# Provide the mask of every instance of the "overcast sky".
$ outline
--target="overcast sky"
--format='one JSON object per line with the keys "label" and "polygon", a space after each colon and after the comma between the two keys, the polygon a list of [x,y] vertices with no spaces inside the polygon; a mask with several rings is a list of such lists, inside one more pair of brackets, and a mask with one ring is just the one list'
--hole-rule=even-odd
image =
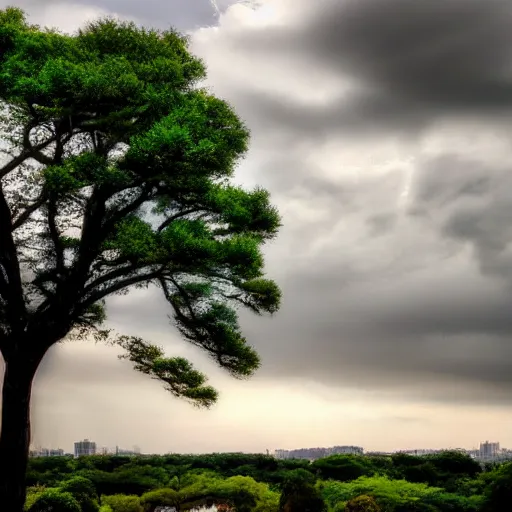
{"label": "overcast sky", "polygon": [[138,292],[109,301],[110,322],[117,329],[162,343],[170,353],[191,357],[221,391],[220,403],[209,411],[199,411],[172,398],[157,384],[132,371],[129,363],[118,361],[115,349],[85,343],[60,345],[48,355],[34,385],[34,444],[72,449],[72,442],[87,436],[103,446],[139,446],[146,452],[262,451],[266,449],[353,444],[384,450],[431,447],[471,447],[488,438],[512,448],[512,100],[512,3],[500,0],[264,0],[253,6],[224,0],[84,0],[80,3],[18,0],[35,22],[71,31],[98,15],[112,14],[162,28],[171,24],[192,35],[192,51],[204,59],[209,69],[208,84],[216,94],[230,101],[252,130],[252,149],[238,171],[237,181],[248,186],[259,184],[269,189],[283,216],[281,236],[266,249],[269,275],[281,284],[285,295],[282,311],[270,320],[243,315],[244,331],[263,356],[263,368],[249,382],[232,381],[196,350],[183,342],[169,324],[167,307],[155,291]]}

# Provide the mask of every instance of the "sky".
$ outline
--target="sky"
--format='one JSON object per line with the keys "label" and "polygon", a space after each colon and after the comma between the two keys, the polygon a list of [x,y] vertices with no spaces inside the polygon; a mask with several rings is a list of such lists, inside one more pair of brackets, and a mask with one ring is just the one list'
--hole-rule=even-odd
{"label": "sky", "polygon": [[503,0],[263,0],[256,3],[221,0],[127,0],[39,1],[18,0],[33,22],[72,31],[96,16],[113,15],[163,29],[172,25],[191,36],[191,51],[204,59],[208,69],[207,84],[215,94],[229,101],[252,130],[251,149],[237,170],[236,181],[248,187],[258,184],[269,189],[284,218],[281,233],[265,250],[268,274],[283,287],[283,308],[273,319],[242,314],[243,331],[262,356],[263,366],[250,381],[235,381],[218,369],[201,352],[182,341],[168,321],[169,310],[156,290],[137,291],[108,301],[109,325],[127,334],[138,335],[164,346],[168,354],[189,356],[220,391],[219,403],[206,412],[171,397],[158,383],[134,372],[128,362],[120,361],[115,348],[85,342],[60,344],[47,355],[35,381],[33,402],[34,444],[71,450],[73,441],[89,437],[102,446],[140,446],[144,453],[233,451],[262,452],[267,450],[354,444],[369,450],[472,447],[487,439],[512,448],[512,237],[512,59],[512,4]]}

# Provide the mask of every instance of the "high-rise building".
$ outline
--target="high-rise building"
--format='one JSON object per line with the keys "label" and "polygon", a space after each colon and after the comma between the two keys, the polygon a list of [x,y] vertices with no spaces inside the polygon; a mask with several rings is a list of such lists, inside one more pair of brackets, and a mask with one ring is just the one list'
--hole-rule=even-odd
{"label": "high-rise building", "polygon": [[87,439],[82,440],[84,441],[74,442],[74,454],[75,458],[78,457],[88,455],[96,455],[96,443]]}
{"label": "high-rise building", "polygon": [[479,453],[480,457],[486,459],[493,458],[497,456],[500,450],[500,446],[499,442],[492,442],[486,441],[480,444],[480,448]]}
{"label": "high-rise building", "polygon": [[34,450],[30,450],[29,455],[31,457],[49,457],[64,456],[65,454],[63,449],[55,449],[39,448]]}
{"label": "high-rise building", "polygon": [[140,449],[138,446],[134,446],[132,450],[125,449],[119,448],[117,445],[115,451],[116,455],[121,456],[133,456],[140,455]]}
{"label": "high-rise building", "polygon": [[336,454],[363,454],[364,452],[363,447],[353,446],[335,446],[328,448],[319,447],[317,448],[306,448],[291,450],[285,450],[279,449],[274,451],[274,456],[279,459],[303,459],[314,460]]}

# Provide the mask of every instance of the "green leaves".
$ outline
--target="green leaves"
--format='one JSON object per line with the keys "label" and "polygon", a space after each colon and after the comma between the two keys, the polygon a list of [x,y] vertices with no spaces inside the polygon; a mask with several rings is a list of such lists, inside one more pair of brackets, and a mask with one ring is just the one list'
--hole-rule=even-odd
{"label": "green leaves", "polygon": [[280,306],[282,292],[275,282],[267,279],[254,279],[240,283],[240,289],[243,293],[235,297],[245,306],[248,307],[258,314],[263,312],[276,313]]}
{"label": "green leaves", "polygon": [[[138,286],[158,285],[174,311],[174,324],[187,340],[206,351],[215,362],[236,377],[249,377],[261,365],[258,355],[242,334],[236,310],[244,306],[257,314],[277,312],[281,301],[279,286],[265,276],[262,245],[276,236],[281,220],[265,189],[246,190],[229,182],[249,145],[249,130],[230,105],[197,85],[206,76],[203,62],[189,53],[187,39],[174,31],[157,31],[110,19],[94,21],[72,36],[29,25],[19,9],[0,10],[0,101],[5,107],[5,135],[15,157],[0,169],[0,176],[10,185],[3,188],[10,217],[3,225],[15,227],[9,235],[17,253],[7,255],[6,261],[20,260],[30,271],[7,276],[0,289],[5,290],[8,283],[22,282],[17,301],[27,310],[15,317],[27,319],[22,332],[34,331],[51,344],[76,331],[81,337],[106,319],[105,298]],[[211,406],[218,393],[206,384],[206,377],[182,358],[166,358],[161,349],[136,338],[122,337],[120,343],[137,370],[163,381],[171,393],[203,406]],[[1,310],[1,327],[10,332],[16,322]],[[97,331],[97,339],[109,337],[109,331]]]}
{"label": "green leaves", "polygon": [[204,90],[197,90],[183,95],[177,98],[170,113],[145,133],[132,138],[123,165],[135,173],[164,180],[167,184],[174,184],[176,179],[191,178],[217,178],[231,176],[236,161],[247,149],[249,133],[241,121],[227,103],[209,95]]}
{"label": "green leaves", "polygon": [[259,355],[248,345],[246,340],[241,333],[236,312],[225,303],[217,301],[210,287],[205,288],[204,294],[198,293],[199,289],[193,283],[191,292],[188,283],[180,284],[173,278],[168,280],[162,279],[161,284],[164,288],[165,294],[175,311],[174,317],[177,328],[186,339],[207,351],[214,360],[222,367],[228,370],[234,376],[240,378],[251,376],[260,365]]}
{"label": "green leaves", "polygon": [[227,224],[224,230],[220,229],[219,232],[234,233],[250,232],[258,235],[264,240],[274,238],[280,225],[280,217],[277,209],[270,204],[270,196],[267,190],[257,188],[251,192],[232,186],[215,186],[207,195],[206,202],[214,212],[218,212],[220,222]]}
{"label": "green leaves", "polygon": [[143,507],[147,510],[154,510],[158,507],[175,507],[179,505],[181,501],[179,493],[172,489],[163,488],[165,489],[156,489],[143,494],[141,497],[141,503]]}
{"label": "green leaves", "polygon": [[57,512],[81,512],[80,505],[70,492],[63,492],[57,489],[48,488],[36,496],[33,502],[26,512],[45,512],[49,510]]}
{"label": "green leaves", "polygon": [[159,255],[159,250],[158,237],[152,229],[150,224],[135,216],[130,216],[122,221],[118,226],[115,238],[109,241],[105,245],[105,249],[119,251],[121,256],[133,262],[153,262],[158,261]]}
{"label": "green leaves", "polygon": [[204,221],[198,220],[193,220],[177,219],[161,232],[160,238],[161,242],[161,246],[173,259],[179,265],[186,265],[195,266],[196,269],[209,267],[215,262],[217,244],[213,238],[209,227]]}
{"label": "green leaves", "polygon": [[216,402],[218,395],[214,388],[204,385],[206,381],[205,375],[194,369],[190,362],[183,358],[165,358],[162,350],[154,345],[149,344],[138,338],[122,336],[116,342],[127,351],[121,358],[130,360],[134,365],[134,369],[151,377],[163,381],[166,385],[166,389],[177,397],[183,398],[200,407],[209,407]]}

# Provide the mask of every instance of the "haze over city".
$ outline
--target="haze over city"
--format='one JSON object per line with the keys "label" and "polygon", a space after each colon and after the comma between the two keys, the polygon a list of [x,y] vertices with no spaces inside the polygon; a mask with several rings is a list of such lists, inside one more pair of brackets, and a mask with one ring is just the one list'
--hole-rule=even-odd
{"label": "haze over city", "polygon": [[[159,384],[133,371],[129,362],[117,360],[117,349],[90,342],[65,343],[51,349],[37,375],[33,398],[34,445],[70,449],[76,439],[96,439],[106,446],[142,446],[145,453],[235,451],[260,452],[311,446],[355,445],[382,451],[419,448],[474,447],[482,439],[499,439],[503,446],[512,446],[511,241],[511,135],[512,84],[509,70],[512,4],[495,0],[436,0],[412,5],[405,0],[265,0],[253,4],[230,1],[186,0],[137,2],[124,0],[41,1],[17,0],[16,5],[27,10],[31,22],[73,32],[85,22],[107,14],[161,29],[173,25],[190,35],[191,52],[203,58],[208,68],[207,86],[232,104],[252,131],[251,149],[236,173],[237,183],[268,188],[284,219],[279,237],[266,247],[267,273],[283,287],[283,308],[273,319],[241,314],[244,333],[262,356],[262,369],[248,382],[234,380],[213,365],[202,352],[183,342],[168,320],[168,306],[154,289],[142,290],[108,300],[109,327],[164,345],[167,353],[190,357],[220,391],[219,403],[210,410],[199,410],[170,396]],[[0,1],[0,9],[13,3]]]}

